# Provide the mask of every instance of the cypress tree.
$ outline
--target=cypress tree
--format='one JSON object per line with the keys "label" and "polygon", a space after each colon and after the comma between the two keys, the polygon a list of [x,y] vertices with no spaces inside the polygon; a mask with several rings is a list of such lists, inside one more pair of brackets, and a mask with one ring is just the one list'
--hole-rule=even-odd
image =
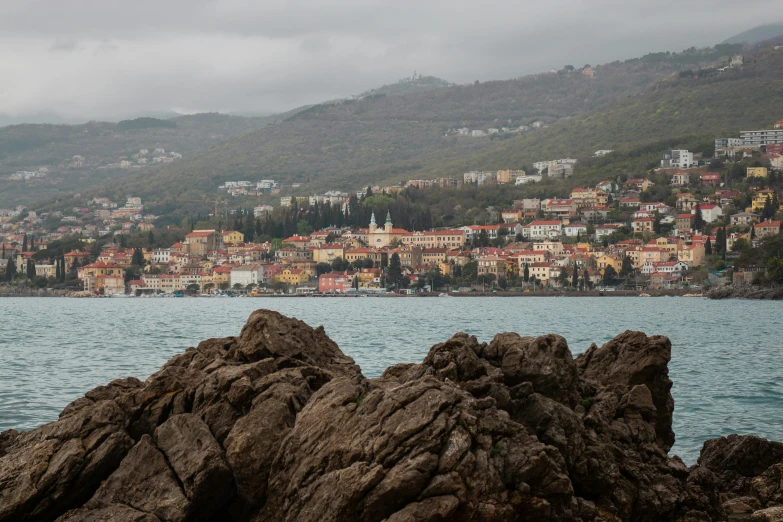
{"label": "cypress tree", "polygon": [[697,203],[695,208],[694,225],[694,230],[703,230],[705,223],[701,210],[700,203]]}
{"label": "cypress tree", "polygon": [[25,233],[23,240],[22,248],[22,252],[26,252],[28,245],[27,236]]}
{"label": "cypress tree", "polygon": [[572,287],[577,288],[578,286],[578,269],[575,263],[574,265],[572,279]]}
{"label": "cypress tree", "polygon": [[61,277],[61,272],[60,263],[59,259],[55,259],[56,274],[55,276],[58,281],[60,281]]}
{"label": "cypress tree", "polygon": [[6,281],[10,282],[15,278],[16,274],[16,267],[13,259],[9,256],[8,263],[6,269],[5,277]]}
{"label": "cypress tree", "polygon": [[712,244],[710,239],[708,236],[705,246],[705,255],[711,256],[713,253]]}
{"label": "cypress tree", "polygon": [[529,268],[529,264],[527,263],[525,263],[523,274],[523,278],[524,282],[528,283],[530,279]]}

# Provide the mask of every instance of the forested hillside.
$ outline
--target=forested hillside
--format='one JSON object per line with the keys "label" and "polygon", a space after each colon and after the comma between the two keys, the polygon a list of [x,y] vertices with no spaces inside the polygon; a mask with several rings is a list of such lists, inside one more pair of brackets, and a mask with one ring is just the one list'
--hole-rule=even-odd
{"label": "forested hillside", "polygon": [[[214,113],[206,113],[165,119],[141,118],[114,123],[106,122],[91,122],[81,125],[26,124],[0,127],[0,207],[18,203],[27,203],[76,191],[82,191],[104,183],[136,175],[142,170],[158,170],[151,165],[141,165],[133,161],[134,168],[118,169],[117,164],[122,160],[133,160],[133,156],[141,149],[174,151],[186,157],[213,145],[263,127],[270,123],[286,118],[290,113],[277,116],[247,118]],[[26,181],[8,180],[9,175],[17,171],[32,171],[43,167],[49,170],[47,176]],[[83,156],[83,162],[73,162],[73,156]]]}
{"label": "forested hillside", "polygon": [[[456,176],[473,169],[519,168],[537,161],[569,155],[584,157],[599,149],[616,149],[684,135],[736,134],[741,127],[766,125],[774,115],[783,113],[783,54],[767,46],[746,52],[745,66],[719,73],[716,68],[737,51],[737,47],[720,47],[716,50],[690,50],[681,54],[655,54],[639,59],[596,67],[594,79],[577,70],[532,76],[513,80],[444,88],[425,93],[402,96],[376,96],[334,104],[316,105],[278,124],[219,145],[182,162],[171,165],[152,175],[141,176],[113,186],[115,198],[131,192],[161,202],[179,199],[193,200],[208,197],[226,180],[274,179],[284,183],[301,182],[299,193],[308,194],[330,189],[349,189],[421,177]],[[546,128],[474,138],[447,132],[456,127],[478,128],[526,125],[534,121],[547,122]]]}

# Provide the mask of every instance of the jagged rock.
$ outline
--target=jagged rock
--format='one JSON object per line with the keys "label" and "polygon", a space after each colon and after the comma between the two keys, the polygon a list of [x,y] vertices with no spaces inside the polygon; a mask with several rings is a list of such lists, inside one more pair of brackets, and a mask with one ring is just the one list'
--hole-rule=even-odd
{"label": "jagged rock", "polygon": [[727,437],[706,442],[698,465],[689,468],[667,453],[675,439],[671,427],[673,403],[667,365],[672,351],[668,339],[628,331],[574,359],[564,339],[558,336],[524,337],[511,333],[499,334],[488,344],[462,333],[432,348],[421,364],[400,364],[387,369],[379,379],[367,379],[322,331],[270,311],[254,312],[238,337],[207,340],[173,358],[145,382],[124,378],[94,389],[64,408],[59,420],[26,433],[11,431],[0,434],[0,521],[149,522],[172,521],[328,521],[358,520],[374,522],[479,521],[711,521],[780,520],[783,497],[783,445],[755,437]]}

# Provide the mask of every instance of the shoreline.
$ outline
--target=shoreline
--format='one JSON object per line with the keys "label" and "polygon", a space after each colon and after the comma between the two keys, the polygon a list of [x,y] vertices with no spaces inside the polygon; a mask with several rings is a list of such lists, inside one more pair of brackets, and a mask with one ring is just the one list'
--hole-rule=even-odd
{"label": "shoreline", "polygon": [[[454,298],[494,297],[502,298],[517,297],[540,297],[563,298],[606,297],[708,297],[704,294],[692,291],[678,290],[653,290],[648,292],[626,291],[601,292],[597,291],[583,292],[509,292],[505,291],[491,292],[476,292],[450,293],[445,295],[435,292],[412,294],[284,294],[270,294],[230,296],[240,298],[403,298]],[[112,296],[96,296],[74,295],[59,291],[22,294],[0,293],[0,298],[7,297],[57,297],[79,299],[112,299]],[[185,296],[162,295],[147,297],[124,294],[122,298],[145,299],[200,298],[208,299],[224,298],[229,296],[208,296],[203,295]]]}

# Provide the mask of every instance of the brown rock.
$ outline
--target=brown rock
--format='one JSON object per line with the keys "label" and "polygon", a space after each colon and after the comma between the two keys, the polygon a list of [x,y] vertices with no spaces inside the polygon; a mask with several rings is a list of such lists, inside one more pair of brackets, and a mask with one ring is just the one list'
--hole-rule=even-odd
{"label": "brown rock", "polygon": [[218,520],[271,522],[360,520],[372,522],[475,521],[702,521],[779,520],[783,471],[783,445],[755,437],[727,437],[706,442],[698,465],[688,469],[679,458],[666,454],[674,439],[671,426],[673,408],[667,367],[671,349],[668,339],[628,331],[599,348],[594,346],[574,361],[563,337],[551,335],[534,338],[500,333],[487,345],[463,333],[433,347],[421,364],[402,364],[387,369],[379,379],[367,379],[323,332],[272,311],[254,311],[240,336],[207,340],[174,357],[144,383],[130,377],[99,387],[67,406],[57,421],[25,433],[10,431],[0,434],[0,521],[140,522]]}

